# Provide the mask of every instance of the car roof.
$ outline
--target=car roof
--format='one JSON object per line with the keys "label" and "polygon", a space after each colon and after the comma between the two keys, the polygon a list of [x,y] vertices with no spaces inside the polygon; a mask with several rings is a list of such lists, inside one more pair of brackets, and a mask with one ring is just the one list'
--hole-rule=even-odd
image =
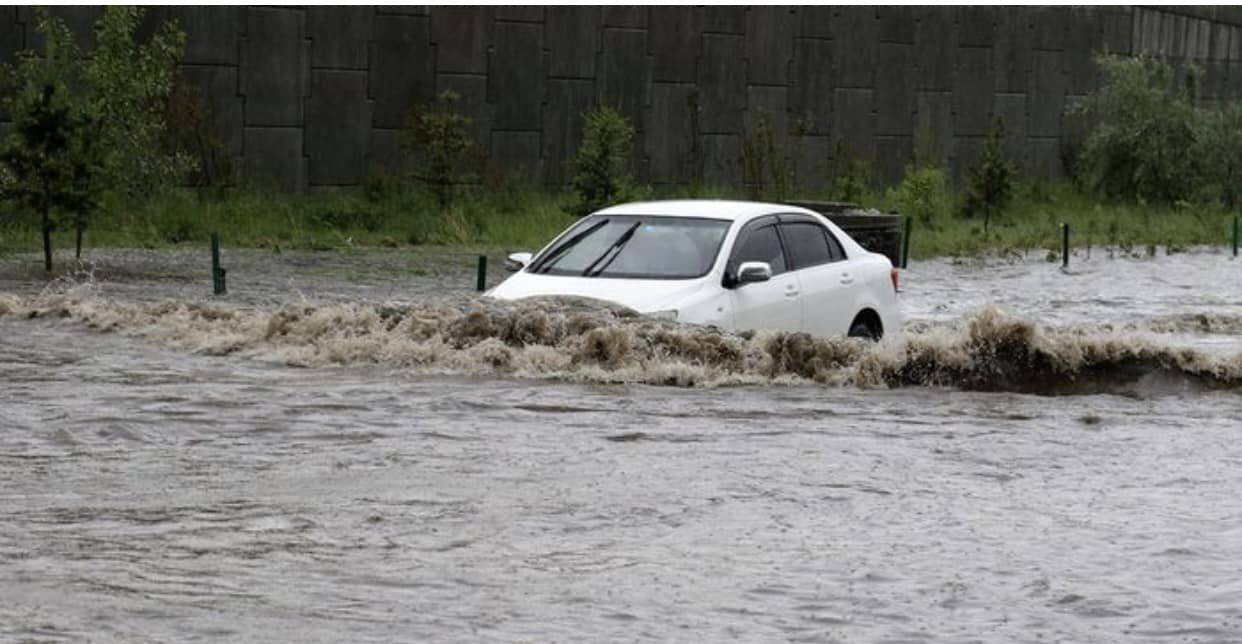
{"label": "car roof", "polygon": [[704,199],[689,199],[685,200],[672,200],[637,202],[616,205],[598,211],[593,214],[632,215],[711,218],[730,221],[747,220],[758,216],[777,213],[793,213],[818,214],[810,210],[792,205],[744,201]]}

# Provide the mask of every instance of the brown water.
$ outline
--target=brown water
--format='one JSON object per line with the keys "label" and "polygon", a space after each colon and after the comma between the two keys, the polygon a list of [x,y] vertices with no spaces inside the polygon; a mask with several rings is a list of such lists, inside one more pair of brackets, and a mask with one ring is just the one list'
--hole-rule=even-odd
{"label": "brown water", "polygon": [[1232,642],[1242,640],[1242,287],[1238,264],[1211,250],[1142,260],[1078,262],[1068,274],[1049,264],[919,262],[903,275],[906,333],[879,345],[785,334],[732,335],[644,319],[594,302],[552,301],[515,305],[481,301],[471,293],[473,257],[449,253],[228,253],[230,296],[211,299],[200,252],[99,253],[91,270],[48,286],[25,257],[0,260],[0,641],[258,641],[587,640]]}

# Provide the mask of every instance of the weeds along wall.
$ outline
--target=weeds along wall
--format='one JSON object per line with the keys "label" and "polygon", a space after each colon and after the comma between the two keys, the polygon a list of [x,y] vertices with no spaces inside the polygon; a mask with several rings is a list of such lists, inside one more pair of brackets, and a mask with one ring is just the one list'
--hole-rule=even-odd
{"label": "weeds along wall", "polygon": [[[1063,173],[1061,158],[1065,146],[1084,135],[1063,110],[1096,85],[1093,52],[1148,53],[1198,64],[1205,74],[1199,91],[1204,101],[1242,98],[1242,8],[1224,7],[605,7],[269,7],[149,7],[147,25],[175,18],[188,36],[182,71],[204,101],[211,127],[244,182],[291,191],[361,183],[371,172],[394,167],[400,159],[399,135],[407,110],[445,90],[454,90],[495,175],[551,185],[566,181],[566,162],[580,141],[582,113],[596,101],[615,105],[636,127],[634,170],[638,180],[657,184],[741,182],[743,137],[762,112],[805,189],[823,186],[835,169],[857,159],[868,163],[876,180],[895,182],[917,149],[959,173],[975,159],[994,116],[1005,119],[1009,156],[1026,175],[1055,177]],[[11,61],[14,51],[39,46],[31,7],[0,8],[0,58]],[[88,48],[99,7],[53,7]]]}

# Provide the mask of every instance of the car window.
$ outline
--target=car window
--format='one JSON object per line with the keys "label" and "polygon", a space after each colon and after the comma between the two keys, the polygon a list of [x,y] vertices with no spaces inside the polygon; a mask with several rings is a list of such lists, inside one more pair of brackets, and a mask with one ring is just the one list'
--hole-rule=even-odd
{"label": "car window", "polygon": [[787,270],[787,263],[775,224],[770,224],[752,230],[746,233],[735,253],[733,264],[735,268],[744,262],[752,261],[767,262],[771,267],[772,274],[777,275]]}
{"label": "car window", "polygon": [[831,250],[823,227],[810,222],[789,222],[781,224],[785,242],[788,247],[791,263],[795,269],[800,269],[825,264],[833,261]]}
{"label": "car window", "polygon": [[847,257],[840,243],[832,233],[826,229],[822,229],[827,240],[830,252],[832,262],[847,260]]}
{"label": "car window", "polygon": [[726,220],[683,217],[624,215],[594,215],[582,221],[566,234],[563,241],[532,263],[531,272],[560,275],[641,279],[688,279],[704,276],[713,266],[730,223]]}

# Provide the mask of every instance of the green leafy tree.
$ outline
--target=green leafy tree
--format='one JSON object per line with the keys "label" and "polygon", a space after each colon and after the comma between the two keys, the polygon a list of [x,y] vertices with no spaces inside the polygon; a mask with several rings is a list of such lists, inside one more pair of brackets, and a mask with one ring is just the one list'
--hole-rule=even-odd
{"label": "green leafy tree", "polygon": [[178,80],[177,65],[183,54],[185,35],[174,22],[165,22],[147,43],[138,43],[136,33],[145,11],[137,6],[107,6],[96,26],[96,46],[89,57],[81,62],[85,99],[101,119],[101,138],[108,153],[103,164],[111,185],[128,197],[143,198],[180,183],[194,165],[194,159],[186,153],[165,147],[168,107]]}
{"label": "green leafy tree", "polygon": [[1012,199],[1015,171],[1006,154],[1005,145],[1006,133],[1003,120],[998,118],[986,138],[977,163],[969,169],[965,189],[963,212],[969,216],[984,215],[984,232],[988,230],[990,219],[1004,210]]}
{"label": "green leafy tree", "polygon": [[913,217],[925,224],[932,225],[937,220],[952,212],[953,199],[945,171],[934,165],[924,165],[912,164],[907,166],[901,183],[888,194],[901,214]]}
{"label": "green leafy tree", "polygon": [[632,180],[628,167],[635,133],[635,129],[624,116],[609,106],[599,106],[583,114],[584,122],[583,141],[569,164],[572,175],[570,185],[578,198],[568,211],[578,216],[583,216],[601,208],[630,198],[634,191]]}
{"label": "green leafy tree", "polygon": [[19,54],[17,67],[5,71],[11,90],[3,104],[13,120],[12,133],[0,153],[0,165],[4,172],[3,197],[19,207],[39,216],[46,271],[53,270],[51,236],[59,219],[66,219],[77,232],[77,254],[80,259],[82,233],[90,217],[97,208],[102,186],[101,121],[90,105],[75,99],[68,88],[81,80],[77,74],[79,55],[71,34],[63,24],[40,12],[37,27],[44,37],[43,56],[26,51]]}
{"label": "green leafy tree", "polygon": [[1204,113],[1195,153],[1200,162],[1206,180],[1216,192],[1225,206],[1232,210],[1242,204],[1242,104],[1234,102]]}
{"label": "green leafy tree", "polygon": [[1086,117],[1093,127],[1084,143],[1079,164],[1087,183],[1109,197],[1168,203],[1186,199],[1197,189],[1200,178],[1194,151],[1196,140],[1200,133],[1199,113],[1194,104],[1198,71],[1191,67],[1180,77],[1168,63],[1146,56],[1132,58],[1104,54],[1095,59],[1103,74],[1102,85],[1075,108],[1075,112]]}
{"label": "green leafy tree", "polygon": [[436,197],[441,209],[447,208],[453,200],[457,186],[476,180],[477,176],[470,166],[477,157],[477,146],[468,133],[473,120],[457,111],[460,96],[453,91],[447,90],[439,94],[435,102],[415,107],[408,116],[401,146],[405,152],[415,157],[416,162],[412,177],[428,186]]}

